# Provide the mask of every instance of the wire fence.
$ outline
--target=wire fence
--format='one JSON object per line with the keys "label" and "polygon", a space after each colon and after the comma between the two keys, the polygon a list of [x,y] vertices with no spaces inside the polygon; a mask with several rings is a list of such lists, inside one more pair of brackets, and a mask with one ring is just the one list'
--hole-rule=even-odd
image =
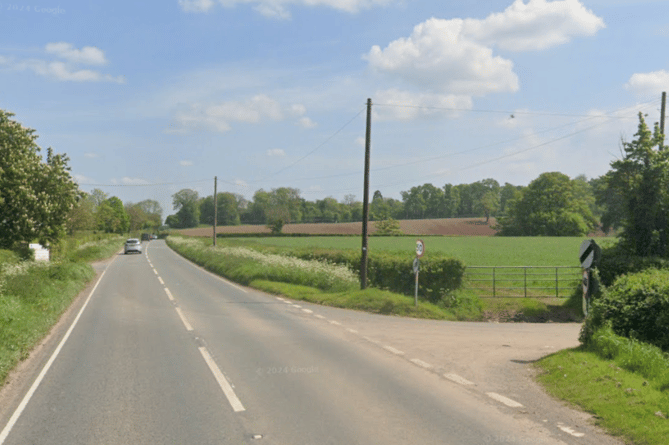
{"label": "wire fence", "polygon": [[582,280],[582,272],[580,267],[549,266],[467,266],[464,283],[465,288],[476,293],[480,298],[501,298],[505,297],[520,298],[567,298],[571,296]]}

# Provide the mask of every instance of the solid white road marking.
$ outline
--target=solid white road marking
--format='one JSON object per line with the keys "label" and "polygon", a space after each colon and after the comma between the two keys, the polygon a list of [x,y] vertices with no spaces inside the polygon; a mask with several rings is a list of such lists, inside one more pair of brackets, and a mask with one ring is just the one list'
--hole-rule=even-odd
{"label": "solid white road marking", "polygon": [[499,394],[493,392],[489,392],[485,394],[487,395],[493,399],[506,405],[513,408],[518,408],[523,407],[523,405],[513,400]]}
{"label": "solid white road marking", "polygon": [[[69,328],[48,361],[43,368],[6,425],[4,429],[0,433],[0,445],[4,443],[7,437],[29,402],[63,347],[68,339],[80,318],[105,274],[107,269],[104,270],[97,282],[80,310]],[[114,262],[114,258],[107,268]]]}
{"label": "solid white road marking", "polygon": [[231,385],[225,378],[221,371],[205,347],[200,347],[198,348],[218,383],[228,400],[234,411],[237,412],[245,411],[244,407],[239,399],[236,395]]}
{"label": "solid white road marking", "polygon": [[159,275],[158,279],[161,284],[162,285],[164,286],[165,284],[161,277]]}
{"label": "solid white road marking", "polygon": [[443,376],[448,379],[456,383],[463,385],[471,386],[475,384],[474,383],[465,379],[462,377],[458,375],[453,373],[448,373],[450,374],[444,374]]}
{"label": "solid white road marking", "polygon": [[580,433],[575,431],[571,428],[564,425],[560,423],[558,423],[558,427],[563,431],[573,436],[578,437],[582,437],[586,435],[584,433]]}
{"label": "solid white road marking", "polygon": [[392,347],[393,346],[388,346],[384,345],[383,348],[388,351],[394,354],[399,355],[404,355],[404,352]]}
{"label": "solid white road marking", "polygon": [[164,288],[164,289],[168,297],[171,301],[174,301],[174,298],[171,293],[167,287]]}
{"label": "solid white road marking", "polygon": [[412,359],[410,359],[411,362],[417,365],[426,369],[430,369],[433,367],[432,365],[421,360],[416,358]]}
{"label": "solid white road marking", "polygon": [[188,332],[189,331],[193,331],[193,329],[192,327],[186,319],[181,310],[179,309],[181,308],[176,307],[175,309],[182,321]]}
{"label": "solid white road marking", "polygon": [[313,311],[308,309],[302,309],[302,311],[306,313],[311,314],[313,313]]}

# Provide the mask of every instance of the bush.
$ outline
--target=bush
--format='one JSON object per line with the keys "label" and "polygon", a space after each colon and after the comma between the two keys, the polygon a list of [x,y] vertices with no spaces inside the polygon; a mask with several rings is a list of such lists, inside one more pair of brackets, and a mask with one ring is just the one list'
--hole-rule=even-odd
{"label": "bush", "polygon": [[664,351],[669,351],[669,271],[651,269],[642,272],[621,276],[604,292],[603,296],[592,303],[592,312],[586,321],[581,334],[581,341],[588,344],[597,330],[605,325],[610,324],[612,330],[617,335],[634,339],[657,346]]}
{"label": "bush", "polygon": [[[368,284],[373,287],[407,295],[414,295],[415,289],[415,278],[412,265],[414,257],[403,252],[377,252],[369,255],[367,272]],[[437,303],[461,287],[465,268],[464,263],[457,259],[447,257],[437,253],[421,258],[419,296],[433,303]],[[361,256],[357,250],[297,249],[289,252],[290,255],[302,258],[324,260],[339,264],[344,264],[360,276]]]}
{"label": "bush", "polygon": [[630,273],[634,273],[649,269],[664,269],[669,270],[669,261],[659,257],[643,257],[630,253],[630,250],[622,243],[603,247],[601,258],[597,267],[601,281],[604,286],[610,286],[619,277]]}

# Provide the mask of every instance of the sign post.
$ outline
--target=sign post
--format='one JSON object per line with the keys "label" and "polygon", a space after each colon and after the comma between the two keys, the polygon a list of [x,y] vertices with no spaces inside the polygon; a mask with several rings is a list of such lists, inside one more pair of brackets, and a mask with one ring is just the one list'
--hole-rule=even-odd
{"label": "sign post", "polygon": [[416,244],[416,257],[413,263],[413,269],[415,276],[415,307],[417,307],[418,296],[419,280],[420,263],[420,259],[423,255],[425,251],[425,247],[423,241],[419,239]]}
{"label": "sign post", "polygon": [[579,254],[579,260],[583,269],[582,283],[583,293],[583,312],[586,317],[588,315],[590,308],[590,299],[594,291],[594,284],[592,276],[591,268],[595,267],[601,256],[601,248],[596,244],[594,240],[590,239],[583,242],[580,247]]}

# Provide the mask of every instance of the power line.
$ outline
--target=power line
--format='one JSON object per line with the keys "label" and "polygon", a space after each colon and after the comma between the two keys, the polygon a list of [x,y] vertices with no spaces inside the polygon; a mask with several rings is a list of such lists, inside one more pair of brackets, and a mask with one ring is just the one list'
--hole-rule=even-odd
{"label": "power line", "polygon": [[211,179],[204,179],[200,180],[196,180],[179,182],[155,183],[133,184],[93,184],[83,183],[77,185],[81,186],[106,187],[144,187],[155,186],[176,185],[207,182],[211,182]]}
{"label": "power line", "polygon": [[265,181],[270,178],[277,175],[282,172],[296,165],[314,153],[326,144],[342,131],[365,111],[365,108],[362,108],[356,115],[330,136],[323,142],[314,149],[296,161],[289,165],[267,176],[259,181],[251,181],[254,182],[261,182]]}

